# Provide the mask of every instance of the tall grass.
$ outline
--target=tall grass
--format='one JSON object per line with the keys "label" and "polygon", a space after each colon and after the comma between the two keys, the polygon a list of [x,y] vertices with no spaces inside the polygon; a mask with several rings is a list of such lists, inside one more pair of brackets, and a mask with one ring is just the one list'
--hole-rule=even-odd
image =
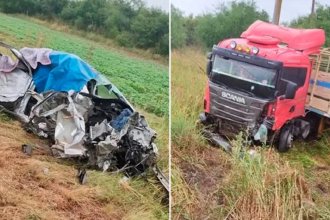
{"label": "tall grass", "polygon": [[171,188],[173,199],[174,204],[172,207],[172,213],[175,213],[172,217],[173,220],[178,220],[176,219],[184,218],[189,219],[190,217],[190,211],[195,208],[194,207],[196,202],[196,196],[193,191],[188,185],[185,181],[180,170],[176,167],[178,166],[173,166],[171,170]]}
{"label": "tall grass", "polygon": [[233,148],[231,160],[232,164],[232,169],[228,177],[227,183],[222,189],[226,197],[226,219],[239,219],[243,217],[247,219],[308,219],[316,217],[316,212],[314,204],[312,200],[311,193],[304,178],[297,169],[291,167],[288,161],[282,160],[277,152],[272,149],[264,149],[260,148],[256,150],[250,150],[243,146],[243,140],[241,136],[238,136],[237,140],[233,141]]}
{"label": "tall grass", "polygon": [[198,67],[204,65],[204,58],[199,50],[196,54],[195,50],[187,50],[183,53],[180,51],[172,51],[172,80],[171,84],[172,92],[171,102],[172,106],[171,118],[172,152],[172,186],[172,219],[191,219],[195,207],[199,202],[194,193],[194,189],[189,186],[184,178],[184,174],[178,165],[187,152],[189,158],[189,151],[194,151],[203,145],[202,139],[195,125],[202,101],[203,93],[203,82],[205,82],[206,77]]}
{"label": "tall grass", "polygon": [[179,144],[178,148],[184,148],[190,145],[189,143],[200,142],[200,137],[195,125],[196,121],[198,118],[198,113],[202,111],[204,83],[206,82],[206,76],[203,69],[205,61],[205,57],[203,56],[201,51],[195,52],[193,49],[189,50],[187,48],[185,54],[178,51],[172,51],[172,67],[173,65],[172,74],[172,97],[171,101],[172,107],[172,138],[175,143]]}

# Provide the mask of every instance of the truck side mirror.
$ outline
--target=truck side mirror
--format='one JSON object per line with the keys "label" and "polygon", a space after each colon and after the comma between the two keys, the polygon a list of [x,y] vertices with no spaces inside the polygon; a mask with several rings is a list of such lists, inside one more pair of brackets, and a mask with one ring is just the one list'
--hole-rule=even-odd
{"label": "truck side mirror", "polygon": [[289,81],[287,83],[285,94],[285,98],[288,99],[294,99],[297,88],[297,84],[293,82]]}
{"label": "truck side mirror", "polygon": [[212,52],[208,52],[207,55],[207,64],[206,71],[207,75],[210,75],[212,68]]}

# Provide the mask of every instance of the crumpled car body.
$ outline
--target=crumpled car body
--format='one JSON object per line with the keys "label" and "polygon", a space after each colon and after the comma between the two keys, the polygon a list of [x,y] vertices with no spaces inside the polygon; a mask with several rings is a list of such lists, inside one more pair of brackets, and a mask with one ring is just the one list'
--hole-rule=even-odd
{"label": "crumpled car body", "polygon": [[74,55],[45,48],[24,48],[20,51],[0,42],[0,46],[8,47],[18,59],[16,63],[6,56],[0,55],[0,104],[2,109],[18,118],[24,125],[25,129],[41,137],[50,139],[53,155],[63,158],[75,157],[86,161],[86,166],[96,167],[104,171],[122,171],[129,176],[134,176],[143,173],[146,169],[155,165],[158,153],[155,143],[156,132],[148,126],[146,119],[136,111],[119,90],[105,77],[80,58]]}

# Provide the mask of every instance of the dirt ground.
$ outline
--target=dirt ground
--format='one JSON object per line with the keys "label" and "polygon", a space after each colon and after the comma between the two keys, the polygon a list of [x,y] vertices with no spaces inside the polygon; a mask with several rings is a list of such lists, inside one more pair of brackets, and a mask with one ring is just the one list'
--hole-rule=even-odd
{"label": "dirt ground", "polygon": [[[201,219],[211,219],[216,216],[217,210],[223,206],[224,200],[223,194],[219,193],[220,189],[226,178],[226,174],[230,169],[230,165],[227,160],[227,156],[222,152],[218,153],[221,149],[205,146],[194,151],[194,155],[188,152],[184,153],[173,150],[172,161],[182,173],[184,181],[190,189],[194,189],[193,193],[194,195],[192,207],[190,208],[191,216],[197,216]],[[207,212],[204,210],[208,210],[213,208],[213,213]],[[190,155],[190,158],[185,158],[181,155]],[[175,215],[173,219],[181,219],[180,217]],[[175,146],[173,146],[174,150]]]}
{"label": "dirt ground", "polygon": [[[26,133],[20,126],[19,122],[11,121],[9,122],[0,122],[0,207],[0,219],[119,219],[121,213],[117,213],[107,214],[104,208],[106,204],[99,199],[99,193],[96,188],[79,184],[76,179],[76,171],[73,166],[65,165],[55,158],[49,155],[47,151],[47,143],[36,138],[31,134]],[[34,149],[32,156],[25,155],[21,150],[21,145],[30,143],[34,143],[37,146],[45,149]]]}

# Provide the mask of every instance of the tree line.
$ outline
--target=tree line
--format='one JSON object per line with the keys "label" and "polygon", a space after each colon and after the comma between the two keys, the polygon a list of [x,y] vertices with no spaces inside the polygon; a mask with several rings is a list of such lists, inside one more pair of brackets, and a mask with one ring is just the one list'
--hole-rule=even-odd
{"label": "tree line", "polygon": [[66,24],[73,26],[81,30],[100,34],[117,42],[120,46],[129,47],[133,47],[152,50],[156,54],[168,55],[169,51],[169,46],[168,42],[169,34],[169,22],[168,13],[156,8],[149,8],[140,0],[49,0],[0,0],[0,10],[5,13],[18,13],[49,20],[59,20]]}
{"label": "tree line", "polygon": [[[209,13],[194,17],[195,16],[184,16],[182,11],[176,8],[172,4],[171,9],[172,18],[171,29],[171,36],[172,48],[180,48],[185,46],[196,45],[206,48],[210,48],[214,44],[218,43],[222,39],[238,37],[251,24],[256,20],[260,20],[269,22],[269,16],[265,10],[258,10],[257,4],[253,1],[233,1],[226,4],[221,4],[213,13]],[[326,46],[330,47],[330,7],[318,5],[315,15],[304,16],[300,17],[286,25],[291,27],[306,28],[320,28],[324,29],[327,35]]]}
{"label": "tree line", "polygon": [[325,6],[319,5],[316,10],[314,14],[306,16],[301,16],[294,20],[290,23],[290,26],[300,28],[323,28],[326,34],[326,40],[325,47],[330,47],[330,6]]}

